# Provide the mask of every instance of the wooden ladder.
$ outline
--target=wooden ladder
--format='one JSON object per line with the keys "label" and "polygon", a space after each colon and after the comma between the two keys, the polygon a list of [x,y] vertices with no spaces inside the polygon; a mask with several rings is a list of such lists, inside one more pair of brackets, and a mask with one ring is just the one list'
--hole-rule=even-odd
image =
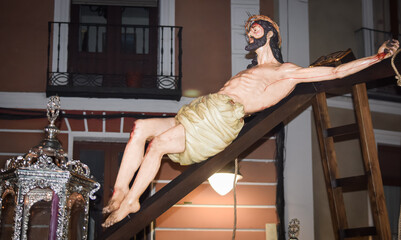
{"label": "wooden ladder", "polygon": [[[356,123],[337,127],[332,127],[330,122],[327,104],[326,93],[324,92],[317,94],[313,101],[313,106],[315,121],[320,149],[323,168],[331,215],[335,239],[345,239],[354,237],[361,238],[367,236],[371,236],[376,240],[387,240],[391,239],[391,234],[385,200],[381,175],[369,106],[365,82],[352,86],[352,93],[356,118]],[[335,150],[334,143],[338,141],[347,140],[355,137],[360,139],[364,168],[364,175],[358,176],[340,178]],[[356,191],[367,190],[369,195],[371,210],[374,223],[374,227],[349,228],[348,225],[346,211],[344,203],[343,193]]]}

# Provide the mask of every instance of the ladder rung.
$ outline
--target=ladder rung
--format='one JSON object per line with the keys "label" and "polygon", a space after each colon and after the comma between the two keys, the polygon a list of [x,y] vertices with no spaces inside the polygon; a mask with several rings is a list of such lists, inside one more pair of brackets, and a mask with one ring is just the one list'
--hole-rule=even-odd
{"label": "ladder rung", "polygon": [[342,126],[330,128],[327,129],[325,134],[326,136],[324,137],[333,137],[333,140],[336,142],[343,141],[351,139],[354,139],[359,137],[359,132],[358,125],[355,123],[351,124],[350,124]]}
{"label": "ladder rung", "polygon": [[367,190],[367,183],[368,183],[367,179],[367,175],[363,175],[359,176],[349,177],[336,179],[334,185],[333,183],[333,188],[338,187],[342,187],[342,191],[345,192],[351,192],[363,190]]}
{"label": "ladder rung", "polygon": [[363,227],[361,228],[353,228],[340,230],[340,237],[341,239],[348,238],[366,236],[372,236],[377,235],[376,228],[374,227]]}

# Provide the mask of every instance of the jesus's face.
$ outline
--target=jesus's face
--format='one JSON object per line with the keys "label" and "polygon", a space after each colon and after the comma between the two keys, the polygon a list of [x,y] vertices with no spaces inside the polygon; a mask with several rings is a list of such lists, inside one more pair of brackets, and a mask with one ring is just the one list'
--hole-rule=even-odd
{"label": "jesus's face", "polygon": [[247,34],[248,44],[245,48],[245,50],[250,51],[255,50],[262,46],[266,44],[267,40],[266,38],[266,34],[263,27],[257,23],[253,23],[249,30],[249,31]]}

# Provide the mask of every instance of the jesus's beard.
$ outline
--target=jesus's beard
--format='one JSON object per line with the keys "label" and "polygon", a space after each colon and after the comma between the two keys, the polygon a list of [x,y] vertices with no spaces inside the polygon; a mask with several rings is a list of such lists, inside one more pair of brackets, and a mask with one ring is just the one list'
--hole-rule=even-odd
{"label": "jesus's beard", "polygon": [[265,45],[267,41],[267,39],[264,33],[263,37],[262,37],[258,39],[253,38],[253,43],[248,43],[248,44],[245,48],[246,51],[253,51]]}

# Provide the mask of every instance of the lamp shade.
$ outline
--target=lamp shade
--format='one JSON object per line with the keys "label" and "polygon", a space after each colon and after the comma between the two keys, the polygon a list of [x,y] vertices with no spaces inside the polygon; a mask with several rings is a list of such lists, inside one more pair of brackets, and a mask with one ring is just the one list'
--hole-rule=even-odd
{"label": "lamp shade", "polygon": [[[235,169],[234,162],[231,162],[225,167],[211,176],[208,180],[213,189],[220,195],[223,196],[230,192],[233,189],[234,185]],[[236,181],[240,180],[243,178],[239,171],[238,170]]]}

